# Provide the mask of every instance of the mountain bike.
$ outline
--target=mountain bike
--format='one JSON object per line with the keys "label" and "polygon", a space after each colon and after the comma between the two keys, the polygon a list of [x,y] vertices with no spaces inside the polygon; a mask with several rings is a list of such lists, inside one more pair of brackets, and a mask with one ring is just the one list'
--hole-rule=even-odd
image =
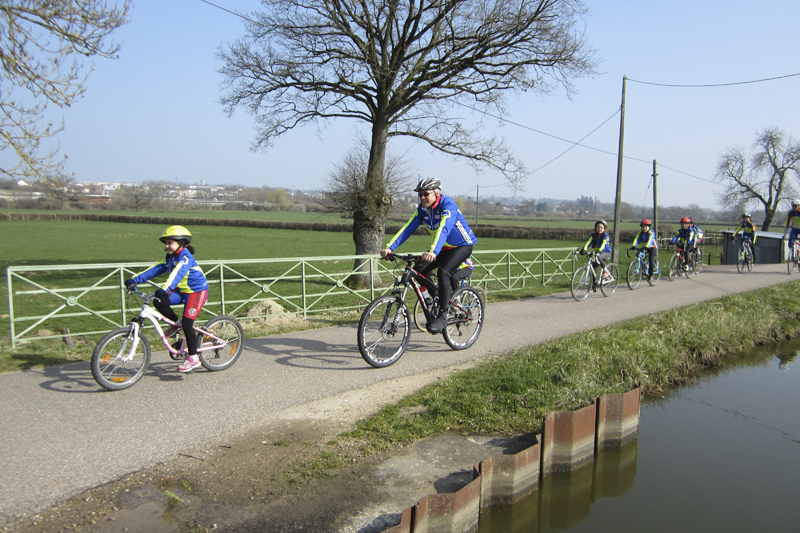
{"label": "mountain bike", "polygon": [[[435,319],[437,307],[424,300],[421,288],[425,287],[430,294],[436,294],[437,290],[436,283],[413,268],[419,256],[411,254],[404,255],[393,254],[388,260],[405,262],[405,266],[399,265],[397,271],[403,268],[402,273],[395,280],[392,292],[374,299],[365,309],[358,324],[357,339],[359,350],[365,361],[374,367],[386,367],[396,362],[403,354],[407,346],[411,331],[409,309],[405,301],[408,290],[412,288],[421,306],[427,323],[432,323]],[[442,333],[447,344],[454,350],[462,350],[470,347],[475,343],[482,329],[485,309],[484,299],[480,291],[473,287],[463,286],[453,293],[450,299],[447,314],[447,325]]]}
{"label": "mountain bike", "polygon": [[[688,262],[684,261],[683,247],[675,245],[675,252],[670,261],[668,269],[668,280],[673,281],[682,274],[688,279],[693,277],[696,272],[696,266],[697,254],[693,251],[688,253]],[[667,247],[668,251],[672,245],[671,242]]]}
{"label": "mountain bike", "polygon": [[[613,295],[618,285],[619,275],[617,266],[613,263],[607,263],[606,268],[608,275],[605,279],[595,271],[599,268],[598,258],[599,252],[588,252],[587,257],[586,264],[577,268],[572,278],[571,285],[571,292],[574,300],[581,301],[587,298],[591,292],[596,292],[596,287],[599,285],[603,295],[607,297]],[[582,256],[586,252],[573,251],[573,260],[577,261],[579,252]]]}
{"label": "mountain bike", "polygon": [[739,273],[744,273],[745,271],[752,271],[753,261],[753,256],[752,245],[749,240],[742,238],[741,237],[739,249],[737,256],[737,269]]}
{"label": "mountain bike", "polygon": [[790,244],[789,249],[789,258],[787,264],[788,274],[791,275],[795,271],[800,272],[800,239],[794,238]]}
{"label": "mountain bike", "polygon": [[[627,284],[630,290],[634,290],[638,288],[641,282],[643,276],[650,276],[648,282],[651,286],[655,286],[660,280],[661,275],[659,258],[657,254],[654,258],[654,271],[652,275],[649,275],[649,258],[647,248],[640,248],[636,250],[636,256],[629,266],[627,273]],[[629,257],[630,250],[626,250],[626,256]]]}
{"label": "mountain bike", "polygon": [[[129,388],[139,381],[149,366],[151,355],[151,346],[143,330],[146,321],[150,322],[158,333],[171,358],[175,360],[183,359],[187,355],[185,338],[181,336],[177,341],[171,344],[161,327],[159,320],[180,329],[180,322],[175,322],[162,315],[149,304],[157,298],[152,294],[143,294],[135,286],[127,293],[140,300],[141,310],[137,317],[133,318],[128,327],[118,328],[106,334],[97,344],[92,354],[91,371],[97,383],[107,390],[120,390]],[[200,326],[194,326],[198,339],[198,355],[203,367],[210,371],[218,371],[226,369],[233,365],[239,357],[243,348],[244,332],[240,323],[232,316],[220,315],[212,318]]]}

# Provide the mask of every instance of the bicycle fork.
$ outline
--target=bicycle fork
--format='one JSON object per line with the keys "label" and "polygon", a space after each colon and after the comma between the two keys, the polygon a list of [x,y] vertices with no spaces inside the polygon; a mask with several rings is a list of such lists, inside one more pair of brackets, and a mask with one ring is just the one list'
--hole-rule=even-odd
{"label": "bicycle fork", "polygon": [[[131,322],[129,332],[115,358],[121,362],[126,363],[132,360],[136,352],[140,340],[139,336],[140,326],[137,322]],[[110,354],[107,354],[104,359],[105,364],[109,363],[111,359]],[[130,342],[130,349],[126,351],[126,349]]]}

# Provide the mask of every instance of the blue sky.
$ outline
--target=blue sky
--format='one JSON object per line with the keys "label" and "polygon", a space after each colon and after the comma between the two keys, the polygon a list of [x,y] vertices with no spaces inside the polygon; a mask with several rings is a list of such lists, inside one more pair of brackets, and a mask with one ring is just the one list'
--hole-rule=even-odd
{"label": "blue sky", "polygon": [[[800,1],[664,0],[590,0],[585,37],[602,61],[595,77],[577,80],[578,93],[570,100],[562,90],[543,97],[528,93],[508,96],[509,119],[518,125],[484,117],[484,127],[503,136],[529,170],[540,168],[573,145],[533,130],[576,142],[615,115],[582,143],[599,150],[576,147],[528,177],[521,196],[573,199],[585,195],[613,202],[616,181],[620,107],[623,75],[627,77],[625,141],[623,172],[623,200],[636,204],[652,202],[652,159],[659,162],[658,202],[663,205],[698,205],[715,208],[717,186],[704,180],[712,180],[720,153],[733,146],[749,147],[760,130],[773,125],[800,139],[800,76],[762,83],[709,88],[672,88],[640,84],[631,80],[668,84],[724,84],[800,73],[800,47],[796,29],[800,14]],[[115,35],[122,46],[118,60],[96,60],[85,98],[62,112],[66,129],[58,136],[61,152],[69,156],[67,168],[80,181],[136,181],[165,180],[192,185],[200,181],[316,190],[351,145],[362,123],[342,120],[290,131],[265,153],[249,151],[254,132],[252,116],[240,110],[231,119],[223,113],[216,49],[244,34],[242,19],[198,0],[138,0],[132,8],[131,22]],[[468,165],[432,151],[426,144],[401,142],[389,148],[405,154],[417,173],[441,178],[446,194],[473,194],[479,184],[481,196],[512,194],[501,176],[491,170],[478,174]],[[259,8],[256,0],[214,0],[216,4],[245,14]],[[453,110],[467,122],[480,120],[462,108]]]}

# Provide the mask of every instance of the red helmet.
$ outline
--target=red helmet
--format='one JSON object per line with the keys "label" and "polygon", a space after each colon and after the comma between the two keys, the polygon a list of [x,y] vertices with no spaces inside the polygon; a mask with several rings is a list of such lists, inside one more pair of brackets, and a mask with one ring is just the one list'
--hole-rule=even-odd
{"label": "red helmet", "polygon": [[683,217],[680,221],[680,223],[692,223],[692,219],[689,217]]}
{"label": "red helmet", "polygon": [[640,222],[640,226],[646,226],[644,225],[652,226],[652,223],[650,219],[644,219]]}

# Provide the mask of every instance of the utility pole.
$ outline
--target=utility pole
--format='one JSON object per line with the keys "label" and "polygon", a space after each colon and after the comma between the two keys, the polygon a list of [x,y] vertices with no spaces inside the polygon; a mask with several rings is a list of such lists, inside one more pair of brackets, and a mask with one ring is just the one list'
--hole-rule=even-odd
{"label": "utility pole", "polygon": [[620,129],[619,140],[618,162],[615,205],[614,212],[613,245],[612,254],[612,262],[617,263],[619,258],[620,227],[622,176],[624,132],[625,103],[626,83],[627,77],[623,76],[621,107]]}
{"label": "utility pole", "polygon": [[478,223],[479,203],[479,185],[477,186],[476,197],[476,218],[475,225],[477,229]]}
{"label": "utility pole", "polygon": [[653,180],[653,207],[654,211],[653,218],[653,226],[652,228],[657,240],[658,236],[657,228],[658,226],[658,218],[657,195],[657,161],[653,159],[653,172],[652,176]]}

